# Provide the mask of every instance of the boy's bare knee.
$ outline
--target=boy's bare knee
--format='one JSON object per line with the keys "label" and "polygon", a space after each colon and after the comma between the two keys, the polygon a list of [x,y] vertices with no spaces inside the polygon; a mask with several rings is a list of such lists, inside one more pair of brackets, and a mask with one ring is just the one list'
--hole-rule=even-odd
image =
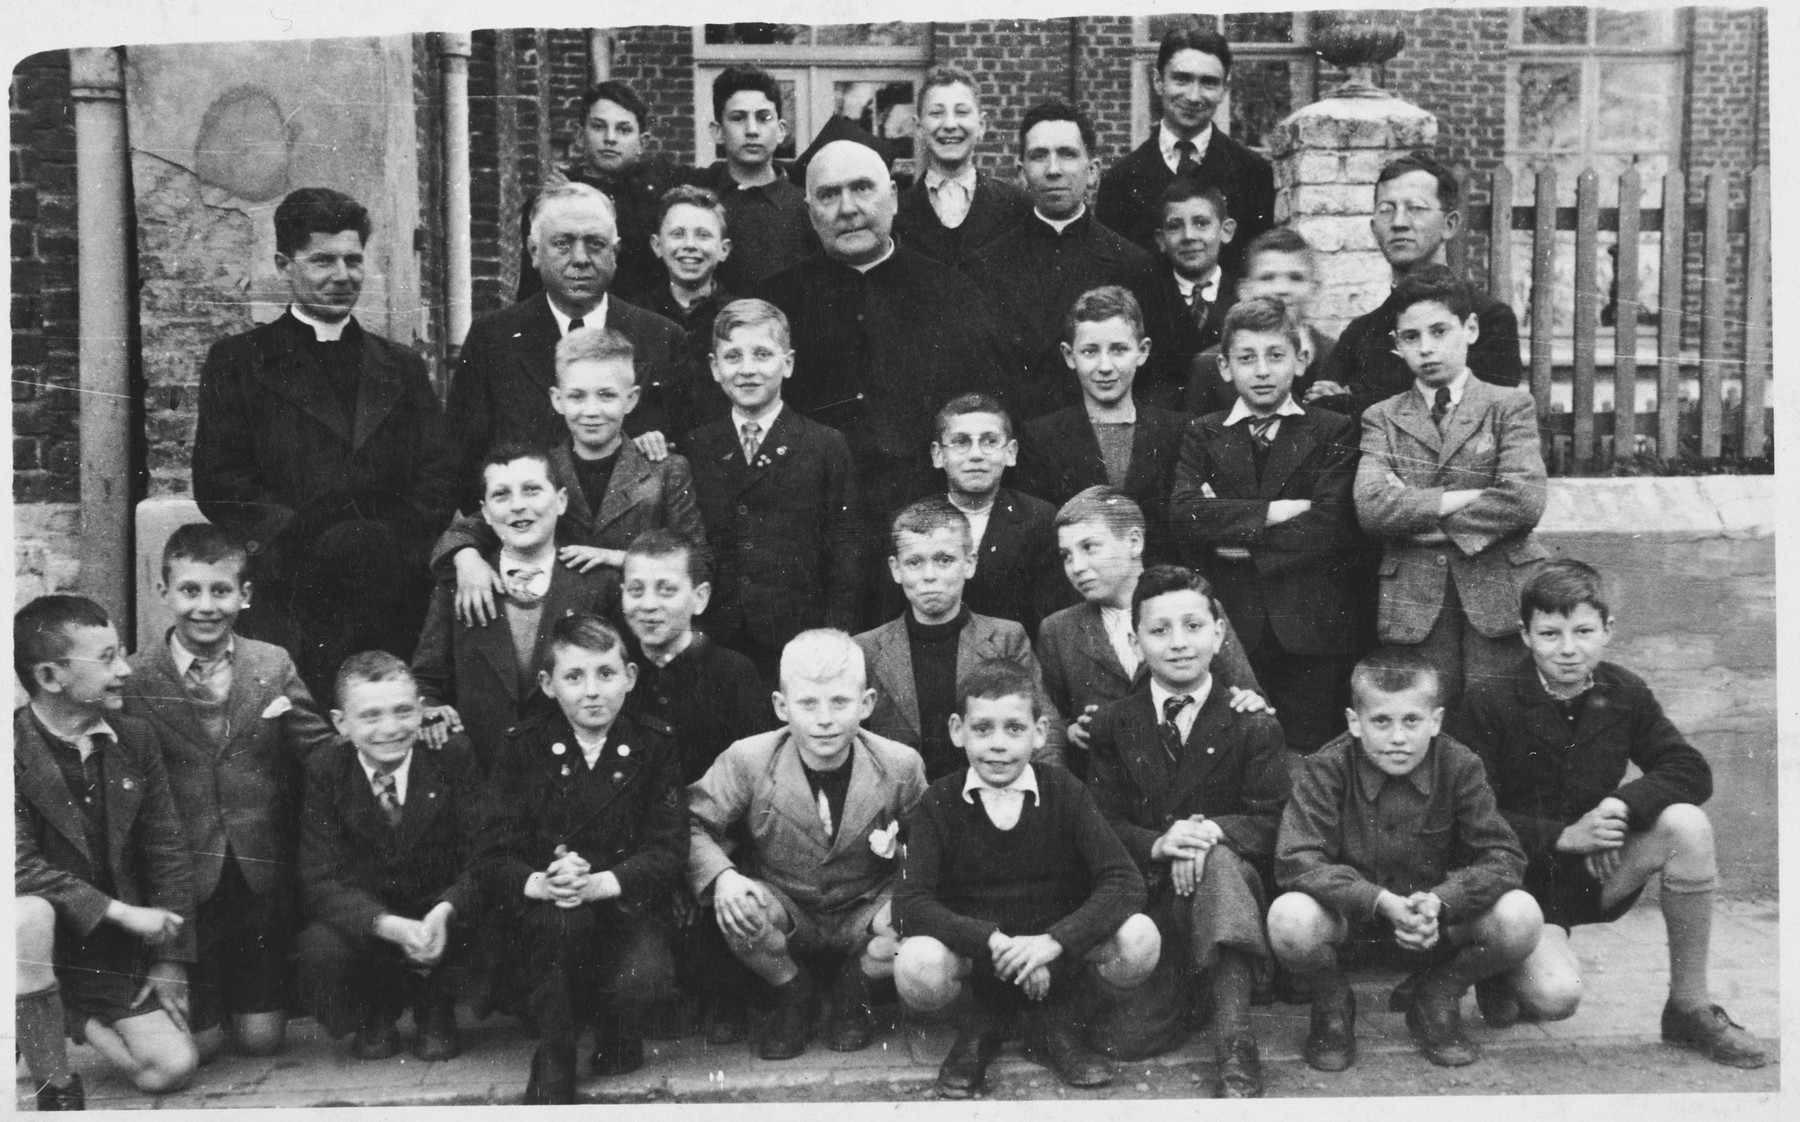
{"label": "boy's bare knee", "polygon": [[215,1061],[226,1049],[227,1040],[223,1026],[216,1026],[194,1033],[193,1037],[199,1065],[208,1065]]}
{"label": "boy's bare knee", "polygon": [[1679,851],[1693,852],[1704,851],[1710,853],[1713,848],[1713,831],[1708,817],[1701,808],[1693,804],[1677,803],[1666,807],[1656,819],[1655,829],[1668,835],[1671,841],[1675,842]]}
{"label": "boy's bare knee", "polygon": [[243,1055],[259,1057],[275,1055],[282,1049],[285,1039],[285,1020],[280,1013],[253,1015],[240,1019],[236,1027],[237,1048]]}
{"label": "boy's bare knee", "polygon": [[943,1008],[955,999],[961,987],[958,972],[957,956],[942,942],[928,936],[919,936],[906,939],[901,943],[893,960],[894,981],[901,998],[909,1007],[928,1012]]}
{"label": "boy's bare knee", "polygon": [[1285,961],[1313,956],[1330,945],[1333,926],[1328,912],[1311,896],[1301,892],[1288,892],[1277,898],[1271,906],[1267,919],[1268,936],[1275,953]]}
{"label": "boy's bare knee", "polygon": [[1160,958],[1162,947],[1162,937],[1154,922],[1146,915],[1138,913],[1129,917],[1114,936],[1118,950],[1116,958],[1107,964],[1102,973],[1109,982],[1123,988],[1132,988],[1145,982],[1155,970]]}
{"label": "boy's bare knee", "polygon": [[1495,940],[1516,951],[1521,960],[1536,947],[1543,929],[1543,916],[1541,908],[1533,896],[1522,890],[1515,889],[1507,892],[1494,905],[1491,914]]}
{"label": "boy's bare knee", "polygon": [[149,1094],[171,1093],[185,1088],[191,1081],[199,1062],[198,1054],[191,1042],[185,1040],[181,1046],[169,1045],[159,1049],[154,1056],[146,1057],[132,1078],[139,1091]]}
{"label": "boy's bare knee", "polygon": [[[52,970],[55,926],[55,912],[53,906],[41,896],[15,896],[15,955],[21,972],[18,981],[19,992],[28,993],[46,988],[54,978]],[[27,985],[28,973],[35,984]]]}

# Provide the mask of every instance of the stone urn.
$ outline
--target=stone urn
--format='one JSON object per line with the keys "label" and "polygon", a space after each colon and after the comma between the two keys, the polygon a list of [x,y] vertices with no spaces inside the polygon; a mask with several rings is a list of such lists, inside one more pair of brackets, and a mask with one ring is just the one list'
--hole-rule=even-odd
{"label": "stone urn", "polygon": [[1347,80],[1328,92],[1327,96],[1342,98],[1385,98],[1393,96],[1375,82],[1376,70],[1397,55],[1405,45],[1405,31],[1391,23],[1372,17],[1345,16],[1312,35],[1312,45],[1316,54],[1326,61],[1349,72]]}

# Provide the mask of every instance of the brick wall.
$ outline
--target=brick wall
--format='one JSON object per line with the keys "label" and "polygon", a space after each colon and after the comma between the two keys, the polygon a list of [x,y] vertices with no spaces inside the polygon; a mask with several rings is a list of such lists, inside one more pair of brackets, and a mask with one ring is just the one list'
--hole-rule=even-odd
{"label": "brick wall", "polygon": [[1104,169],[1124,157],[1131,149],[1133,38],[1132,20],[1128,17],[1083,17],[1075,20],[1075,83],[1081,104],[1094,118],[1098,135],[1097,153]]}
{"label": "brick wall", "polygon": [[651,130],[645,146],[648,152],[666,154],[679,165],[691,162],[693,106],[695,95],[710,102],[710,90],[694,91],[694,59],[691,26],[659,25],[614,29],[610,77],[628,84],[646,101],[651,117]]}
{"label": "brick wall", "polygon": [[11,291],[14,501],[20,503],[76,500],[79,494],[78,369],[75,150],[67,52],[58,51],[29,56],[16,66],[10,86]]}

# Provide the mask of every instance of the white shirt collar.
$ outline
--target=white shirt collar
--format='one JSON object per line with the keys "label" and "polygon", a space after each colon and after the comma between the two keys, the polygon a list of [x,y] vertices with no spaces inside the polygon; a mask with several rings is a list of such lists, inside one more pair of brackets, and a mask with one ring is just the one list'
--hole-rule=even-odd
{"label": "white shirt collar", "polygon": [[[119,738],[116,733],[103,717],[95,716],[85,727],[71,732],[60,727],[34,702],[30,703],[33,712],[42,725],[56,736],[72,743],[77,741],[82,737],[102,734],[117,742]],[[84,751],[83,760],[88,755]]]}
{"label": "white shirt collar", "polygon": [[[603,294],[601,300],[597,306],[582,317],[584,328],[593,328],[604,329],[608,320],[609,294]],[[546,294],[545,299],[558,326],[559,337],[568,335],[573,317],[564,313]]]}
{"label": "white shirt collar", "polygon": [[1181,295],[1185,301],[1191,303],[1193,290],[1198,286],[1201,290],[1201,295],[1210,303],[1216,302],[1222,277],[1222,267],[1216,264],[1203,281],[1190,280],[1178,271],[1171,270]]}
{"label": "white shirt collar", "polygon": [[731,410],[734,431],[741,441],[744,424],[754,419],[760,427],[760,438],[766,438],[774,426],[782,410],[784,402],[777,397],[767,414],[759,418],[752,418],[735,406]]}
{"label": "white shirt collar", "polygon": [[1104,604],[1099,605],[1102,625],[1117,657],[1128,678],[1134,678],[1141,662],[1140,658],[1130,640],[1132,628],[1130,610]]}
{"label": "white shirt collar", "polygon": [[[1452,408],[1459,406],[1471,374],[1470,368],[1466,367],[1448,384]],[[1414,385],[1429,410],[1432,405],[1437,387],[1429,386],[1419,380],[1415,379]]]}
{"label": "white shirt collar", "polygon": [[[411,762],[417,748],[409,750],[406,756],[391,773],[394,777],[396,798],[403,807],[406,802]],[[379,771],[358,753],[358,761],[367,777],[372,789]]]}
{"label": "white shirt collar", "polygon": [[595,766],[606,745],[609,734],[602,734],[596,743],[590,744],[584,740],[580,730],[572,730],[587,767],[591,769]]}
{"label": "white shirt collar", "polygon": [[[181,642],[176,632],[172,628],[169,634],[169,642],[172,658],[179,674],[185,675],[198,656],[186,648]],[[235,634],[228,636],[223,658],[229,660],[235,655]]]}
{"label": "white shirt collar", "polygon": [[[1225,421],[1225,426],[1230,427],[1255,415],[1241,397],[1234,404]],[[1274,413],[1275,417],[1292,416],[1303,416],[1305,412],[1304,408],[1297,404],[1290,393]]]}
{"label": "white shirt collar", "polygon": [[1067,227],[1080,220],[1085,215],[1085,202],[1074,214],[1065,219],[1052,219],[1034,207],[1033,213],[1036,219],[1051,227],[1059,235],[1065,231]]}
{"label": "white shirt collar", "polygon": [[[1206,684],[1192,693],[1185,695],[1193,698],[1194,704],[1185,708],[1177,720],[1186,726],[1184,732],[1192,727],[1192,716],[1196,715],[1205,704],[1213,687],[1213,679],[1209,673]],[[1162,719],[1164,701],[1178,695],[1167,689],[1152,676],[1150,682],[1151,694],[1154,712],[1158,720]]]}
{"label": "white shirt collar", "polygon": [[929,192],[935,192],[944,182],[951,182],[962,185],[972,198],[977,185],[977,175],[975,165],[970,161],[964,165],[958,173],[952,176],[946,176],[934,166],[925,172],[925,184]]}
{"label": "white shirt collar", "polygon": [[876,259],[865,264],[849,266],[864,274],[888,260],[895,252],[897,242],[890,236],[886,250]]}
{"label": "white shirt collar", "polygon": [[290,304],[287,309],[300,322],[311,327],[317,340],[321,342],[335,342],[340,340],[352,317],[347,314],[343,319],[333,322],[321,320],[308,314],[298,305]]}
{"label": "white shirt collar", "polygon": [[976,801],[975,793],[980,790],[1029,792],[1037,802],[1041,803],[1041,797],[1033,766],[1028,762],[1021,773],[1011,782],[1002,787],[996,787],[986,782],[973,767],[968,768],[962,794],[966,802],[972,804]]}
{"label": "white shirt collar", "polygon": [[[1182,139],[1169,128],[1166,123],[1159,123],[1158,136],[1159,151],[1164,162],[1171,171],[1175,171],[1180,163],[1174,147]],[[1195,159],[1200,162],[1205,157],[1213,131],[1213,126],[1210,122],[1190,140],[1195,146]]]}

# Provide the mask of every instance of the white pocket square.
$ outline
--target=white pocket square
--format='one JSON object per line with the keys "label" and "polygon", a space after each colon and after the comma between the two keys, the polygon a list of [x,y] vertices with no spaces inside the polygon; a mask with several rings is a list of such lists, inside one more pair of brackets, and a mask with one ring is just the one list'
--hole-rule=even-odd
{"label": "white pocket square", "polygon": [[291,711],[293,707],[291,701],[285,696],[279,696],[272,701],[261,714],[262,719],[275,719]]}

